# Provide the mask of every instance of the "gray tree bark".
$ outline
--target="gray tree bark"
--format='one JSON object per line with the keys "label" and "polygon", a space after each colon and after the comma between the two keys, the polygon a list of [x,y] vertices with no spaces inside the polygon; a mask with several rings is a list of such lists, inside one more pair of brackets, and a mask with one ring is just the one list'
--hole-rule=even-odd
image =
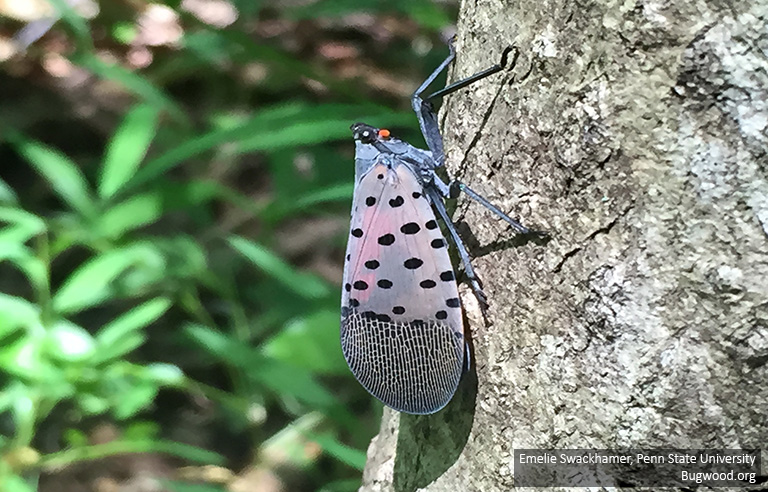
{"label": "gray tree bark", "polygon": [[463,292],[476,369],[463,382],[450,406],[435,415],[418,417],[386,410],[379,435],[370,444],[363,491],[506,491],[512,488],[514,448],[627,448],[650,447],[711,448],[766,448],[768,435],[768,0],[464,0],[461,9],[454,80],[494,63],[504,47],[512,43],[521,51],[516,67],[449,98],[443,108],[448,170],[528,225],[552,232],[550,242],[522,241],[478,206],[463,199],[456,212],[491,304],[492,327],[484,325],[470,291]]}

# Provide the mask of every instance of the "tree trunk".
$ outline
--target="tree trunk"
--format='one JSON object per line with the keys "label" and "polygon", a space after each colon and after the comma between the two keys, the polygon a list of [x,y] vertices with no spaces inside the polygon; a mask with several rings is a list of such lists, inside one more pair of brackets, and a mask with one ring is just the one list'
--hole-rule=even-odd
{"label": "tree trunk", "polygon": [[484,324],[469,290],[462,293],[473,347],[474,367],[447,408],[432,416],[411,416],[385,410],[380,434],[371,443],[362,491],[508,491],[513,485],[513,450],[519,448],[763,448],[768,442],[768,35],[768,0],[596,0],[592,1],[464,0],[461,10],[454,80],[495,63],[504,47],[513,44],[521,51],[515,67],[449,97],[442,110],[448,170],[530,227],[551,231],[551,240],[540,242],[517,238],[482,208],[463,197],[455,214],[489,298],[492,327]]}

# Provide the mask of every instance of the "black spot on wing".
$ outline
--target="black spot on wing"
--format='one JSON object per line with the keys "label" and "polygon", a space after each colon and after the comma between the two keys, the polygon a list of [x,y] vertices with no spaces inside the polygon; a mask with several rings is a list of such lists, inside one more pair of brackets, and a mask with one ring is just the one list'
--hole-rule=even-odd
{"label": "black spot on wing", "polygon": [[421,281],[419,285],[423,288],[428,289],[434,288],[437,285],[435,281],[430,279],[426,279],[426,280]]}
{"label": "black spot on wing", "polygon": [[405,261],[404,264],[405,268],[410,269],[416,269],[422,266],[424,262],[421,259],[413,257]]}
{"label": "black spot on wing", "polygon": [[378,239],[378,243],[381,245],[389,246],[395,242],[395,238],[393,234],[387,234],[381,235]]}
{"label": "black spot on wing", "polygon": [[410,235],[418,233],[421,229],[419,225],[417,223],[413,222],[409,222],[401,226],[400,230],[403,234],[407,234]]}
{"label": "black spot on wing", "polygon": [[399,195],[393,199],[389,199],[389,204],[392,208],[396,208],[402,206],[404,203],[404,198]]}
{"label": "black spot on wing", "polygon": [[365,262],[365,267],[371,270],[373,270],[377,269],[380,265],[380,264],[377,260],[373,259]]}
{"label": "black spot on wing", "polygon": [[390,289],[393,285],[393,284],[390,280],[386,279],[381,279],[377,281],[377,284],[380,288],[385,289]]}
{"label": "black spot on wing", "polygon": [[440,279],[443,281],[452,281],[455,279],[455,275],[453,271],[451,270],[447,270],[449,271],[445,271],[440,274]]}

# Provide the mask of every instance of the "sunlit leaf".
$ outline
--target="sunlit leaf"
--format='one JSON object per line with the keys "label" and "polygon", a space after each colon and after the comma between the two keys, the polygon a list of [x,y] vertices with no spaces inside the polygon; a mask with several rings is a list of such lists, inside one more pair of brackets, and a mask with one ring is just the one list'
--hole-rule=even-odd
{"label": "sunlit leaf", "polygon": [[81,361],[90,357],[96,349],[96,343],[92,336],[84,329],[67,320],[59,320],[48,330],[48,349],[50,354],[60,360],[73,361]]}
{"label": "sunlit leaf", "polygon": [[0,293],[0,340],[21,327],[29,326],[33,323],[39,322],[39,310],[35,305],[24,299],[3,293]]}
{"label": "sunlit leaf", "polygon": [[98,219],[99,234],[112,239],[117,239],[125,233],[157,221],[162,214],[162,201],[158,192],[151,192],[132,196],[106,210]]}
{"label": "sunlit leaf", "polygon": [[19,134],[9,134],[11,141],[19,152],[46,180],[65,203],[83,215],[92,217],[95,207],[88,185],[78,166],[63,154],[49,147]]}
{"label": "sunlit leaf", "polygon": [[147,376],[159,384],[166,385],[178,385],[182,383],[184,379],[184,374],[177,366],[170,364],[154,363],[156,364],[149,364],[144,367],[146,371]]}
{"label": "sunlit leaf", "polygon": [[110,287],[113,281],[130,268],[140,262],[154,264],[162,261],[161,256],[148,245],[144,244],[136,244],[131,246],[108,251],[98,255],[77,268],[66,280],[53,297],[53,304],[56,311],[63,314],[73,313],[92,306],[101,302],[109,297],[111,292]]}
{"label": "sunlit leaf", "polygon": [[[0,477],[0,490],[7,492],[37,492],[38,490],[36,484],[27,482],[20,476],[7,473]],[[31,479],[30,482],[34,482]]]}
{"label": "sunlit leaf", "polygon": [[137,105],[125,117],[121,125],[117,129],[108,146],[102,169],[98,191],[101,198],[109,198],[117,191],[134,175],[146,153],[155,134],[158,117],[158,109],[150,105]]}

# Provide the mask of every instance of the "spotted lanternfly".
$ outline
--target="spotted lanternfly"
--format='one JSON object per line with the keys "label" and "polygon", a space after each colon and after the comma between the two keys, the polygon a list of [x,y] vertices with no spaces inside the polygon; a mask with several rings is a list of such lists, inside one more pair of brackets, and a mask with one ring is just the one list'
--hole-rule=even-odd
{"label": "spotted lanternfly", "polygon": [[487,305],[480,283],[472,268],[467,251],[445,209],[444,198],[453,197],[462,190],[507,222],[519,233],[531,232],[463,184],[453,180],[449,186],[434,173],[444,162],[442,139],[430,100],[443,96],[503,69],[511,48],[505,49],[500,63],[424,98],[422,94],[456,56],[451,46],[451,53],[414,94],[411,102],[430,150],[419,149],[390,135],[390,131],[359,123],[351,126],[356,143],[355,160],[355,185],[343,282],[341,316],[341,347],[350,369],[367,391],[393,409],[411,414],[429,414],[438,411],[450,401],[469,362],[458,289],[446,242],[436,220],[436,210],[462,260],[467,278],[484,312]]}

